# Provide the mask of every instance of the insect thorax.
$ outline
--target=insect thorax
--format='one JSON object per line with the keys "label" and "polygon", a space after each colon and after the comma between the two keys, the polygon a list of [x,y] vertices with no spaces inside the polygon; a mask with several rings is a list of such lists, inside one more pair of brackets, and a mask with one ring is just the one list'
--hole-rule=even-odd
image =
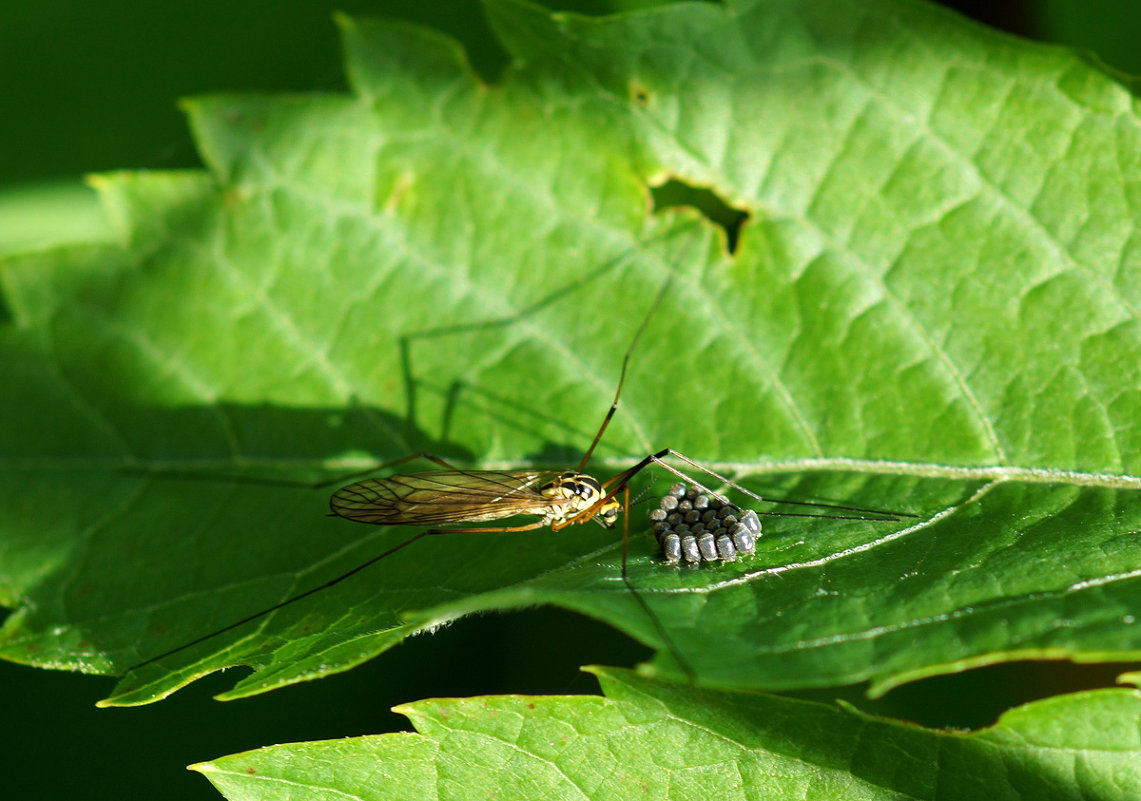
{"label": "insect thorax", "polygon": [[[567,471],[541,486],[538,492],[543,496],[557,503],[547,511],[544,520],[545,525],[564,523],[592,507],[605,495],[599,482],[593,477],[571,471]],[[613,526],[620,508],[620,503],[612,497],[597,508],[592,518],[608,529]]]}

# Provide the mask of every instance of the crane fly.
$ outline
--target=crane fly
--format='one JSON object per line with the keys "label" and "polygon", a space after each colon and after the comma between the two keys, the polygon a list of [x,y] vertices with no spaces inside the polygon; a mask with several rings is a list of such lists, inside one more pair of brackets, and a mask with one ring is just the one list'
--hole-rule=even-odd
{"label": "crane fly", "polygon": [[[684,485],[674,485],[669,495],[684,500],[701,495],[724,515],[727,508],[745,516],[749,530],[746,542],[761,535],[757,515],[891,522],[918,515],[820,502],[764,498],[669,448],[649,455],[603,483],[584,472],[617,409],[631,356],[671,285],[672,275],[662,286],[624,355],[613,401],[576,470],[462,470],[430,452],[414,454],[332,480],[305,485],[311,487],[325,486],[359,475],[393,468],[415,459],[425,459],[442,468],[359,480],[335,490],[330,499],[331,516],[372,525],[429,527],[330,580],[131,667],[130,671],[146,666],[270,614],[338,584],[425,537],[437,535],[520,532],[548,527],[554,531],[593,521],[609,529],[615,527],[620,512],[630,509],[629,482],[649,466],[658,466],[695,485],[686,496]],[[831,514],[808,512],[745,512],[668,463],[664,459],[674,458],[759,502],[788,504],[832,510]],[[692,682],[696,674],[678,650],[660,620],[628,577],[627,564],[629,514],[624,517],[621,556],[621,581],[636,600],[673,656]],[[655,532],[667,526],[671,545],[662,540],[666,561],[676,565],[683,554],[690,563],[736,559],[737,551],[696,546],[696,541],[680,545],[671,525],[655,521]],[[465,526],[496,521],[517,516],[534,516],[534,522],[511,526]],[[751,544],[737,549],[744,554],[752,553]],[[286,481],[264,481],[260,483],[297,485]],[[651,520],[664,521],[665,515],[651,514]]]}
{"label": "crane fly", "polygon": [[[333,494],[329,503],[334,515],[366,524],[432,526],[493,521],[517,515],[538,516],[539,520],[527,527],[514,529],[553,527],[556,531],[596,503],[604,494],[597,479],[571,471],[463,471],[447,465],[448,469],[396,475],[381,479],[369,479],[346,486]],[[612,527],[621,506],[612,499],[597,509],[593,518],[607,527]]]}

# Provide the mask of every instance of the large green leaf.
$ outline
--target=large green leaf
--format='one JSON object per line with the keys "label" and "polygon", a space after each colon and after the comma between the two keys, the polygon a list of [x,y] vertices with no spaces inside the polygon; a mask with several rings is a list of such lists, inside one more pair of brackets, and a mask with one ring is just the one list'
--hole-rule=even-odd
{"label": "large green leaf", "polygon": [[[486,8],[516,66],[494,87],[477,81],[451,42],[410,26],[343,20],[354,97],[215,97],[186,104],[211,174],[108,175],[98,182],[123,241],[10,259],[0,266],[6,321],[0,335],[4,533],[0,541],[0,600],[17,608],[4,626],[0,656],[35,664],[113,674],[319,583],[413,534],[325,519],[327,493],[232,481],[236,473],[307,479],[426,449],[471,466],[574,466],[612,398],[623,353],[667,275],[676,277],[633,359],[620,409],[591,469],[608,477],[655,448],[673,447],[766,493],[906,510],[923,517],[905,524],[773,519],[754,559],[706,570],[662,566],[635,510],[629,572],[669,640],[621,583],[617,536],[598,528],[428,539],[325,593],[126,675],[112,702],[145,703],[224,665],[254,665],[231,698],[351,667],[413,634],[472,611],[553,602],[604,619],[659,649],[658,670],[678,674],[678,658],[707,686],[789,688],[872,680],[877,691],[911,678],[1011,658],[1121,659],[1141,655],[1139,518],[1138,259],[1133,243],[1141,146],[1134,99],[1114,81],[1067,53],[999,37],[918,3],[742,2],[588,20],[498,0]],[[752,215],[731,258],[713,228],[688,215],[650,214],[647,186],[674,177],[709,188]]]}
{"label": "large green leaf", "polygon": [[195,765],[228,799],[358,798],[363,799],[672,799],[939,799],[1134,799],[1141,791],[1141,771],[1136,733],[1141,697],[1134,689],[1087,692],[1033,703],[1007,713],[994,727],[976,733],[938,732],[864,716],[852,710],[763,695],[698,692],[616,671],[598,671],[606,696],[510,696],[422,701],[397,708],[413,721],[418,732],[274,746]]}

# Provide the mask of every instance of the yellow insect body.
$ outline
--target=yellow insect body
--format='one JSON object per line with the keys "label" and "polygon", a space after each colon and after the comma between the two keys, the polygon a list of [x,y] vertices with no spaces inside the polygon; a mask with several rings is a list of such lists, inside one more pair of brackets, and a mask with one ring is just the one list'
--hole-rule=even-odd
{"label": "yellow insect body", "polygon": [[385,478],[363,480],[339,489],[330,498],[330,507],[337,516],[367,524],[431,526],[493,521],[517,515],[528,515],[542,518],[533,526],[562,528],[596,506],[592,513],[577,522],[593,519],[608,528],[613,526],[621,505],[614,497],[598,503],[605,497],[601,486],[593,477],[572,471],[482,471],[439,470],[395,475]]}

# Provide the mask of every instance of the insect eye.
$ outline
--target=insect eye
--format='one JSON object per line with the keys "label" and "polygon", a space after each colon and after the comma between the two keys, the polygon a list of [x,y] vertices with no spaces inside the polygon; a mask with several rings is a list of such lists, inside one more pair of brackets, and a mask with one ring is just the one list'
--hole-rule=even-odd
{"label": "insect eye", "polygon": [[601,494],[601,485],[591,476],[579,475],[576,481],[580,494],[586,497],[596,497]]}

